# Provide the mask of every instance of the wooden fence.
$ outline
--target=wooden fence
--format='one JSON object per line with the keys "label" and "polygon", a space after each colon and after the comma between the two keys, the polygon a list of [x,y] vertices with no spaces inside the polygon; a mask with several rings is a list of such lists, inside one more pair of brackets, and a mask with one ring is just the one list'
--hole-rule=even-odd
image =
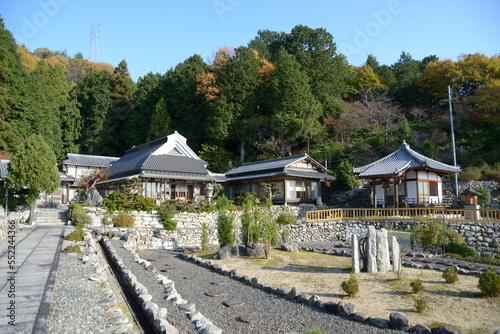
{"label": "wooden fence", "polygon": [[500,210],[475,210],[457,209],[435,208],[344,208],[340,209],[332,209],[312,211],[307,211],[306,222],[312,222],[349,219],[356,220],[412,220],[417,219],[434,220],[461,221],[500,221]]}

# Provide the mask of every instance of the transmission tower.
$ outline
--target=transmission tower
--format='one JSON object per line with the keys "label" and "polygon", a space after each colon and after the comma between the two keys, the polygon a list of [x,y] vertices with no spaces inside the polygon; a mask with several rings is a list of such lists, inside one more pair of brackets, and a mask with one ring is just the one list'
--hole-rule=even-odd
{"label": "transmission tower", "polygon": [[95,62],[99,62],[98,38],[98,33],[100,32],[99,27],[101,26],[97,23],[93,23],[91,27],[91,31],[89,35],[90,37],[90,43],[88,57],[90,61]]}

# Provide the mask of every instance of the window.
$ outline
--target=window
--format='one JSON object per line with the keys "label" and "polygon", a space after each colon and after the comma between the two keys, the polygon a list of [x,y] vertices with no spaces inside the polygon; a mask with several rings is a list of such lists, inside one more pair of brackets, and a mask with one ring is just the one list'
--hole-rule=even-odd
{"label": "window", "polygon": [[185,199],[186,197],[186,186],[184,185],[180,185],[179,188],[179,199]]}
{"label": "window", "polygon": [[170,185],[168,184],[164,184],[163,194],[163,198],[164,198],[168,199],[170,196]]}
{"label": "window", "polygon": [[171,197],[169,198],[174,199],[178,198],[177,197],[177,191],[176,186],[177,185],[173,184],[171,186]]}
{"label": "window", "polygon": [[287,181],[287,197],[288,199],[292,199],[295,198],[295,181]]}
{"label": "window", "polygon": [[427,203],[429,199],[429,183],[426,181],[420,181],[419,180],[418,185],[419,203],[424,204],[422,203]]}
{"label": "window", "polygon": [[429,181],[429,195],[432,196],[438,196],[438,182]]}

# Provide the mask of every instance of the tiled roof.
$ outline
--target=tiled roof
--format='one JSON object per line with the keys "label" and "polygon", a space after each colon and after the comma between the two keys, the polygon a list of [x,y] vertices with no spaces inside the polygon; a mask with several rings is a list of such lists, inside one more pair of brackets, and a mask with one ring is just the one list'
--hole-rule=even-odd
{"label": "tiled roof", "polygon": [[226,180],[227,182],[234,181],[257,178],[261,178],[277,176],[281,175],[284,173],[282,169],[281,171],[276,171],[260,173],[249,174],[233,176],[231,177],[227,177]]}
{"label": "tiled roof", "polygon": [[146,170],[141,173],[141,177],[154,178],[160,178],[174,180],[184,180],[199,181],[214,182],[214,179],[208,174],[187,173],[177,172],[165,172],[150,170]]}
{"label": "tiled roof", "polygon": [[285,173],[285,175],[307,178],[318,179],[331,180],[335,178],[327,173],[323,173],[314,171],[304,171],[292,169],[287,169]]}
{"label": "tiled roof", "polygon": [[286,167],[296,162],[302,161],[302,160],[307,158],[309,160],[315,165],[320,168],[324,170],[324,167],[306,154],[301,154],[303,155],[298,155],[276,159],[247,163],[230,171],[225,173],[226,177],[231,178],[240,175],[260,173],[270,171],[282,170]]}
{"label": "tiled roof", "polygon": [[109,169],[110,173],[110,177],[107,179],[111,180],[123,176],[135,174],[139,174],[142,166],[151,153],[160,147],[164,143],[160,143],[140,150],[134,150],[127,153],[121,158],[115,162],[112,163]]}
{"label": "tiled roof", "polygon": [[68,153],[67,155],[67,159],[63,160],[61,164],[81,166],[98,167],[107,168],[111,162],[117,161],[120,158],[116,157],[102,156],[88,155]]}
{"label": "tiled roof", "polygon": [[8,175],[8,168],[10,161],[11,160],[0,160],[0,178],[2,179],[6,179]]}
{"label": "tiled roof", "polygon": [[214,182],[223,183],[221,182],[226,182],[227,180],[226,176],[223,174],[217,173],[213,173],[209,171],[209,175],[216,181]]}
{"label": "tiled roof", "polygon": [[177,155],[164,154],[162,155],[150,155],[145,161],[142,166],[142,170],[155,170],[159,171],[182,172],[187,173],[208,174],[208,172],[204,166],[204,162],[201,160],[190,158],[185,156]]}
{"label": "tiled roof", "polygon": [[415,169],[423,167],[427,167],[431,169],[448,173],[456,173],[460,172],[461,168],[445,164],[424,156],[411,149],[408,144],[403,143],[396,151],[381,159],[361,167],[353,168],[353,173],[360,177],[368,177],[375,176],[392,175],[402,173],[408,170]]}
{"label": "tiled roof", "polygon": [[64,172],[59,171],[60,177],[61,182],[74,182],[78,180],[76,178],[72,176],[67,174]]}

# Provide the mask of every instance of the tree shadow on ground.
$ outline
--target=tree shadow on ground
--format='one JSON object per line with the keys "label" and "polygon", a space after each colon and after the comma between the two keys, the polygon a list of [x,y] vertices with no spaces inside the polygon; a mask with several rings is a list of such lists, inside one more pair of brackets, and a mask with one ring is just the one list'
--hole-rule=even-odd
{"label": "tree shadow on ground", "polygon": [[294,264],[288,264],[283,267],[267,266],[260,267],[265,270],[283,271],[296,272],[324,273],[341,273],[343,274],[351,272],[351,268],[347,268],[345,269],[341,268],[337,268],[317,266],[313,266]]}
{"label": "tree shadow on ground", "polygon": [[395,296],[397,295],[402,296],[410,294],[409,292],[405,291],[392,291],[388,290],[390,291],[377,291],[374,293],[381,294],[393,295]]}
{"label": "tree shadow on ground", "polygon": [[438,295],[442,296],[446,296],[464,298],[468,298],[473,299],[481,297],[481,295],[479,292],[463,291],[456,291],[436,290],[424,290],[426,293]]}

